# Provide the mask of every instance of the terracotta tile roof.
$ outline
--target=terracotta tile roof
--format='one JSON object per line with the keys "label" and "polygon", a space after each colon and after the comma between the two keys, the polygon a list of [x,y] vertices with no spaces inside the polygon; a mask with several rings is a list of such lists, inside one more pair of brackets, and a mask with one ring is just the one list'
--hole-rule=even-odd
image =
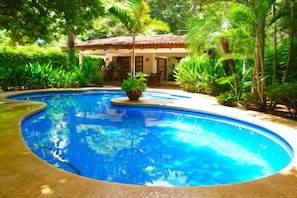
{"label": "terracotta tile roof", "polygon": [[[145,48],[185,48],[185,40],[184,36],[171,35],[167,34],[168,35],[164,35],[142,36],[137,36],[135,42],[135,47],[140,49]],[[118,36],[120,37],[115,37],[100,39],[91,40],[77,43],[75,44],[75,48],[82,50],[95,49],[124,49],[122,48],[128,49],[132,48],[132,36]]]}

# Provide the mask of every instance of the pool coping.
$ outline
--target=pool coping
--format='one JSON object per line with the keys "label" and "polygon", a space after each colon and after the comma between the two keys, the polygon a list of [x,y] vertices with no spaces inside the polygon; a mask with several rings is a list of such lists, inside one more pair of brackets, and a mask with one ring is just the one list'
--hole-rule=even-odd
{"label": "pool coping", "polygon": [[[291,163],[279,173],[260,179],[252,181],[234,184],[213,186],[191,187],[159,187],[143,186],[120,184],[94,180],[76,175],[63,171],[48,164],[37,157],[26,147],[21,135],[20,125],[23,119],[35,112],[46,107],[43,103],[31,101],[18,101],[7,99],[8,96],[23,93],[27,93],[49,91],[66,91],[103,90],[119,90],[119,88],[109,87],[111,88],[102,87],[104,88],[66,89],[54,89],[8,92],[4,92],[0,93],[0,181],[0,197],[84,197],[88,198],[99,197],[201,197],[273,197],[297,197],[297,162],[295,154]],[[259,112],[223,106],[218,104],[215,98],[207,95],[188,93],[180,90],[154,89],[147,90],[166,92],[191,96],[192,99],[185,98],[177,101],[170,101],[142,99],[134,104],[129,101],[125,98],[112,99],[111,102],[118,100],[124,104],[135,105],[150,105],[170,108],[174,107],[209,113],[214,113],[220,115],[238,119],[262,126],[276,133],[285,139],[292,147],[295,153],[297,152],[297,122],[295,121]]]}

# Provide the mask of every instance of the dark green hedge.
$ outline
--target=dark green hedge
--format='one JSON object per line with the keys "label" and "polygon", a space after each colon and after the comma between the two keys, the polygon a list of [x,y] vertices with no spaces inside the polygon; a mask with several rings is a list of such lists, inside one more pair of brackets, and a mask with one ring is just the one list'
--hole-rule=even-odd
{"label": "dark green hedge", "polygon": [[101,74],[102,58],[91,56],[84,56],[84,64],[80,67],[78,64],[78,55],[76,59],[77,64],[73,65],[71,71],[68,71],[67,67],[65,67],[67,58],[67,54],[62,52],[57,48],[40,48],[36,46],[30,46],[25,48],[17,47],[0,47],[0,89],[4,90],[27,89],[41,88],[56,87],[56,88],[63,87],[72,87],[95,86],[102,86],[103,82],[103,78]]}
{"label": "dark green hedge", "polygon": [[[41,48],[37,46],[31,45],[33,46],[21,47],[0,47],[0,67],[7,67],[22,66],[26,65],[30,63],[35,63],[37,62],[41,64],[48,64],[50,61],[54,69],[66,65],[67,58],[67,54],[61,51],[60,48]],[[86,56],[85,55],[84,60],[91,61],[93,65],[100,66],[101,68],[102,63],[102,59],[96,57]],[[75,62],[78,62],[78,56],[76,56],[77,61]]]}
{"label": "dark green hedge", "polygon": [[18,65],[26,65],[30,63],[34,63],[38,62],[42,64],[47,64],[50,62],[52,63],[53,67],[58,67],[66,65],[66,57],[67,57],[66,53],[62,53],[59,49],[60,48],[44,48],[34,47],[30,46],[32,47],[23,47],[25,48],[17,47],[4,47],[0,48],[0,67],[12,67]]}

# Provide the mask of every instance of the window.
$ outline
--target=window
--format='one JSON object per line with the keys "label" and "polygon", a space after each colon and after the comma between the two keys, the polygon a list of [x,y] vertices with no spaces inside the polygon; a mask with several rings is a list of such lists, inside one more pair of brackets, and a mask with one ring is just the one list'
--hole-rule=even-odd
{"label": "window", "polygon": [[[114,66],[120,70],[124,70],[128,72],[130,72],[131,68],[131,57],[113,57],[113,62],[114,62],[116,66]],[[141,56],[136,56],[135,59],[135,70],[136,72],[141,71],[142,73],[143,69],[143,57]]]}
{"label": "window", "polygon": [[143,57],[141,56],[136,56],[135,59],[135,70],[136,72],[140,71],[143,72]]}
{"label": "window", "polygon": [[130,71],[130,57],[113,57],[113,62],[114,62],[116,66],[115,67],[119,70],[126,71],[124,70]]}
{"label": "window", "polygon": [[159,58],[157,61],[157,69],[158,71],[162,71],[161,80],[164,80],[166,75],[167,70],[166,72],[167,64],[167,60],[162,58]]}

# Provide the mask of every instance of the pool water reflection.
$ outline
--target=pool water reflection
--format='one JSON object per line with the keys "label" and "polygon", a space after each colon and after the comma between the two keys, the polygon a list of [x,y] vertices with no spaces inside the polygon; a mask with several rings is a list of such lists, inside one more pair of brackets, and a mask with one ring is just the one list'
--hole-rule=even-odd
{"label": "pool water reflection", "polygon": [[[169,186],[198,186],[237,183],[257,179],[276,173],[286,166],[291,160],[293,155],[292,150],[282,139],[273,133],[263,128],[232,119],[203,113],[158,108],[113,106],[109,102],[111,98],[125,96],[120,92],[97,91],[99,92],[70,92],[23,95],[19,95],[13,98],[36,100],[46,102],[48,106],[46,110],[32,116],[23,122],[22,127],[23,136],[28,146],[36,155],[50,163],[64,170],[83,176],[106,181],[142,185]],[[162,97],[166,99],[175,99],[179,97],[150,92],[143,97]]]}

